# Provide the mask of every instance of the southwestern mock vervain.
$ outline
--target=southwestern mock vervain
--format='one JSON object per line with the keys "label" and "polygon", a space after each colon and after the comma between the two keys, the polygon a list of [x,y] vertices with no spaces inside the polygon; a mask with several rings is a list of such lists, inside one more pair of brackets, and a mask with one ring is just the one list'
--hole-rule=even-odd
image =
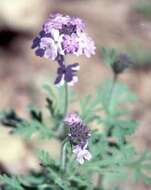
{"label": "southwestern mock vervain", "polygon": [[44,24],[42,28],[42,29],[38,35],[33,41],[32,48],[36,50],[35,51],[36,55],[41,57],[48,58],[48,59],[56,61],[59,65],[59,67],[57,71],[58,76],[56,77],[55,84],[58,86],[62,86],[66,81],[68,85],[72,85],[78,81],[78,80],[75,70],[76,72],[79,68],[79,67],[76,62],[76,64],[66,65],[64,58],[65,55],[74,55],[78,56],[80,55],[84,55],[89,58],[90,56],[95,54],[95,46],[93,40],[84,32],[85,28],[85,23],[80,19],[81,18],[68,16],[68,15],[64,16],[60,14],[55,14],[50,16]]}

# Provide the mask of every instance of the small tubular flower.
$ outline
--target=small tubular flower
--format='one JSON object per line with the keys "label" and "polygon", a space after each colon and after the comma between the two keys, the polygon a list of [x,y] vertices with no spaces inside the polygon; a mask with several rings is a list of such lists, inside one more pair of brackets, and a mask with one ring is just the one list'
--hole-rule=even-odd
{"label": "small tubular flower", "polygon": [[60,86],[64,85],[65,81],[69,86],[73,86],[74,84],[74,83],[78,82],[78,76],[77,78],[76,73],[79,69],[80,68],[78,63],[74,63],[76,64],[72,64],[67,66],[63,65],[65,64],[61,65],[60,66],[57,71],[57,76],[55,81],[55,85]]}
{"label": "small tubular flower", "polygon": [[76,39],[76,35],[74,34],[70,35],[72,36],[66,35],[64,35],[64,40],[62,45],[63,45],[64,52],[67,54],[67,53],[70,54],[71,54],[77,51],[78,47],[78,43]]}
{"label": "small tubular flower", "polygon": [[79,46],[79,47],[76,53],[75,54],[79,56],[80,55],[84,54],[85,56],[89,58],[90,56],[95,54],[95,50],[96,48],[92,39],[85,33],[80,33],[78,34],[79,36],[77,39]]}
{"label": "small tubular flower", "polygon": [[84,164],[84,161],[87,160],[89,161],[92,157],[91,153],[85,148],[87,147],[81,148],[82,147],[78,145],[74,147],[73,150],[74,155],[75,153],[76,159],[80,164]]}
{"label": "small tubular flower", "polygon": [[65,124],[69,126],[71,126],[76,123],[82,123],[82,119],[80,117],[77,112],[71,112],[73,113],[68,113],[65,118],[64,121]]}

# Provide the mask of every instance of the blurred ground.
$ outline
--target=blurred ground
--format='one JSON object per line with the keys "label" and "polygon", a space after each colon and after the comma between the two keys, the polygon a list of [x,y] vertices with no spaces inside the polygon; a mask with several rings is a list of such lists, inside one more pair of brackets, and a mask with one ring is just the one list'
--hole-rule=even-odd
{"label": "blurred ground", "polygon": [[[95,41],[97,46],[97,54],[89,60],[84,57],[77,58],[81,65],[81,69],[79,75],[80,82],[75,87],[80,96],[93,91],[100,82],[106,78],[111,78],[111,72],[101,63],[100,50],[102,46],[114,47],[126,51],[136,45],[138,55],[146,48],[150,52],[151,44],[151,19],[143,16],[136,11],[135,6],[138,0],[53,0],[29,0],[1,0],[0,3],[0,84],[1,88],[0,93],[0,109],[6,109],[10,107],[15,108],[20,115],[26,116],[26,108],[30,102],[36,103],[40,106],[44,106],[44,96],[41,91],[41,87],[44,81],[53,78],[56,69],[55,64],[49,61],[36,57],[30,48],[33,38],[39,30],[43,22],[50,12],[59,12],[79,16],[84,19],[87,24],[88,31]],[[139,96],[139,100],[134,109],[134,116],[140,121],[140,127],[134,137],[134,142],[139,149],[149,148],[151,151],[151,140],[150,136],[151,124],[151,98],[150,94],[151,84],[151,66],[145,65],[142,59],[142,65],[121,75],[120,79],[129,85],[132,90]],[[7,132],[0,132],[0,160],[6,163],[7,167],[15,166],[15,170],[20,172],[32,167],[36,167],[31,160],[35,158],[28,150],[26,145],[18,138],[16,139],[8,137]],[[151,188],[139,183],[136,190],[148,190]],[[72,63],[76,59],[69,56],[68,61]],[[25,167],[22,166],[22,161],[26,157]],[[11,155],[14,155],[12,159],[6,159]],[[16,156],[21,151],[20,157]],[[10,149],[15,151],[9,153]],[[7,143],[4,142],[6,138]],[[9,156],[4,156],[5,154]]]}

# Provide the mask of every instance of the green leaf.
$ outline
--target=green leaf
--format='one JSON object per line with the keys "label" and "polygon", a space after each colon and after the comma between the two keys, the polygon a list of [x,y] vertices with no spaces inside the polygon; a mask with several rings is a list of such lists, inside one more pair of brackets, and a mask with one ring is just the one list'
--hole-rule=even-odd
{"label": "green leaf", "polygon": [[13,110],[8,110],[10,111],[4,111],[0,112],[0,122],[3,123],[1,124],[5,126],[14,128],[17,127],[17,124],[23,122],[24,120],[23,118],[19,117],[17,113]]}
{"label": "green leaf", "polygon": [[90,139],[89,142],[90,151],[93,156],[94,161],[96,159],[98,158],[96,157],[100,157],[104,155],[104,153],[105,155],[108,147],[108,143],[105,136],[104,135],[104,134],[97,131],[94,131],[94,133],[93,131]]}
{"label": "green leaf", "polygon": [[0,181],[5,184],[6,184],[11,187],[12,190],[24,190],[24,189],[21,185],[19,180],[18,177],[14,176],[8,177],[10,176],[4,175],[0,175]]}
{"label": "green leaf", "polygon": [[42,150],[38,152],[38,158],[41,162],[43,166],[52,166],[50,165],[54,164],[54,162],[47,151]]}
{"label": "green leaf", "polygon": [[41,138],[51,138],[53,135],[53,130],[52,132],[51,128],[49,128],[43,124],[35,120],[33,120],[29,122],[27,121],[23,122],[19,124],[18,123],[17,129],[16,127],[13,131],[13,134],[17,134],[21,135],[25,138],[29,139],[33,137],[32,136],[36,134]]}
{"label": "green leaf", "polygon": [[135,131],[138,125],[138,123],[136,121],[132,120],[127,120],[129,121],[125,120],[114,120],[113,124],[114,126],[113,132],[113,136],[120,137],[124,137],[128,135],[132,135]]}
{"label": "green leaf", "polygon": [[26,138],[31,138],[33,134],[37,133],[38,129],[39,129],[39,125],[41,125],[37,122],[33,121],[31,123],[26,121],[25,122],[18,124],[17,128],[14,129],[13,134],[18,134],[24,136]]}
{"label": "green leaf", "polygon": [[59,172],[54,171],[53,169],[49,167],[48,169],[47,167],[47,171],[50,172],[48,174],[52,182],[54,181],[54,184],[58,186],[56,187],[59,187],[66,190],[70,190],[69,185],[70,187],[70,184],[68,180],[66,179],[65,181],[66,175],[64,172],[64,181],[60,175],[62,174]]}
{"label": "green leaf", "polygon": [[99,100],[97,96],[95,97],[90,96],[92,95],[88,95],[84,97],[80,102],[81,114],[80,113],[81,117],[85,123],[89,123],[93,121],[99,117],[97,114],[99,107]]}
{"label": "green leaf", "polygon": [[47,108],[50,108],[50,111],[52,114],[52,110],[51,109],[53,109],[54,114],[57,114],[59,107],[59,102],[57,89],[50,83],[49,84],[47,83],[43,85],[43,89],[45,90],[48,95],[49,98],[52,102],[52,107],[51,108],[49,107]]}
{"label": "green leaf", "polygon": [[114,85],[113,81],[105,81],[102,86],[98,88],[97,94],[98,98],[100,101],[102,108],[108,113],[112,115],[119,115],[121,111],[121,105],[125,105],[127,103],[136,101],[137,98],[136,97],[129,89],[126,85],[120,82],[116,82]]}
{"label": "green leaf", "polygon": [[19,180],[23,185],[28,186],[32,186],[33,187],[34,186],[35,187],[45,183],[45,176],[44,176],[40,173],[31,172],[29,175],[25,176],[21,176],[20,175]]}
{"label": "green leaf", "polygon": [[127,180],[128,176],[128,172],[125,168],[121,168],[121,170],[117,172],[107,173],[104,175],[103,180],[103,185],[105,188],[106,189],[110,189],[117,186],[118,185],[119,185],[123,182]]}
{"label": "green leaf", "polygon": [[114,61],[115,62],[117,55],[117,53],[115,49],[111,48],[107,48],[103,47],[101,50],[101,54],[104,60],[105,64],[109,65],[109,66],[113,65]]}
{"label": "green leaf", "polygon": [[38,110],[35,106],[31,105],[29,105],[27,111],[28,109],[28,111],[30,115],[31,119],[35,120],[41,123],[43,122],[42,112]]}

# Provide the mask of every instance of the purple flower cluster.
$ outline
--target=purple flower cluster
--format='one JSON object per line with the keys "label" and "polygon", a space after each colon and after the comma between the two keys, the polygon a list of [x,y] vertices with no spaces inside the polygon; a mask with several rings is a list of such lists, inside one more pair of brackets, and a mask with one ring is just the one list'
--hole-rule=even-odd
{"label": "purple flower cluster", "polygon": [[60,57],[63,57],[68,54],[71,54],[79,56],[80,55],[86,55],[84,56],[89,57],[94,54],[95,54],[95,46],[93,40],[84,32],[85,28],[85,25],[81,19],[77,17],[64,16],[60,14],[55,14],[51,16],[50,16],[46,22],[44,24],[42,29],[38,35],[33,41],[32,48],[35,49],[35,52],[37,56],[44,57],[55,61],[59,63],[58,74],[55,84],[59,86],[64,84],[64,82],[67,82],[70,86],[70,84],[74,84],[77,80],[75,69],[77,71],[79,67],[76,68],[75,64],[74,64],[70,66],[65,66],[64,59],[60,59]]}
{"label": "purple flower cluster", "polygon": [[70,141],[73,146],[73,153],[75,154],[76,158],[77,161],[81,164],[83,164],[85,160],[90,160],[92,156],[91,155],[89,151],[87,150],[88,144],[88,140],[91,135],[90,133],[90,129],[84,124],[79,116],[76,112],[72,112],[74,113],[68,113],[64,120],[65,123],[69,130],[68,137]]}

